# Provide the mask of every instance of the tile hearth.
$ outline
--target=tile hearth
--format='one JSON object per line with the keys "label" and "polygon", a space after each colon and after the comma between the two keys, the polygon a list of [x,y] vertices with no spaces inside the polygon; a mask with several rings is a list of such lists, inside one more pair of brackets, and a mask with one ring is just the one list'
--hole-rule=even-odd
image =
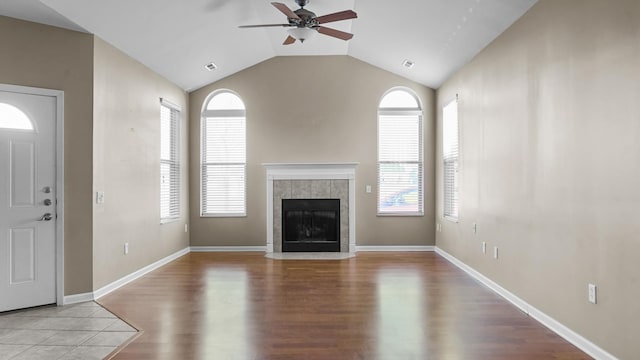
{"label": "tile hearth", "polygon": [[286,253],[278,252],[274,252],[272,253],[268,253],[264,256],[267,258],[279,260],[341,260],[350,258],[355,256],[355,253],[335,252],[284,252]]}

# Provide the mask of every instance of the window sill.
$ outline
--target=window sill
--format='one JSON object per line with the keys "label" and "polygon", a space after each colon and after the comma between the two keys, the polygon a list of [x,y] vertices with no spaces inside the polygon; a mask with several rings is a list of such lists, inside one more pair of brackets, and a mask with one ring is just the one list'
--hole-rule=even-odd
{"label": "window sill", "polygon": [[247,217],[246,213],[242,214],[201,214],[200,217],[203,218],[243,218]]}
{"label": "window sill", "polygon": [[423,217],[424,215],[424,213],[377,213],[376,216],[379,217]]}
{"label": "window sill", "polygon": [[161,225],[172,223],[180,221],[180,218],[178,217],[174,218],[169,218],[161,219],[160,224]]}
{"label": "window sill", "polygon": [[460,219],[452,217],[448,216],[443,216],[444,219],[451,222],[458,223]]}

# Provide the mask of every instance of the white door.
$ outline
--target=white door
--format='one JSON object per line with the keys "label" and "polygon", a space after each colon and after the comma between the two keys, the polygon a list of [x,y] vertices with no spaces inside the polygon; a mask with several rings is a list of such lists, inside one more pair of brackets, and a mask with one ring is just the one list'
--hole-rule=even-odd
{"label": "white door", "polygon": [[30,94],[10,91],[0,91],[0,312],[47,304],[56,303],[56,235],[55,161],[56,97]]}

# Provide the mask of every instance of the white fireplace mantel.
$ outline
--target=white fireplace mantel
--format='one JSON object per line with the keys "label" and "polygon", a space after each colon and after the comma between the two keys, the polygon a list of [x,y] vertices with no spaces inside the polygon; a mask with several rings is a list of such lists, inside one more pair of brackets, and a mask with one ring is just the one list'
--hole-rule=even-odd
{"label": "white fireplace mantel", "polygon": [[267,217],[266,221],[267,227],[267,252],[271,254],[274,250],[273,240],[273,184],[274,180],[348,180],[349,186],[349,252],[353,253],[356,251],[355,192],[355,170],[358,163],[265,163],[262,165],[266,168],[267,188]]}

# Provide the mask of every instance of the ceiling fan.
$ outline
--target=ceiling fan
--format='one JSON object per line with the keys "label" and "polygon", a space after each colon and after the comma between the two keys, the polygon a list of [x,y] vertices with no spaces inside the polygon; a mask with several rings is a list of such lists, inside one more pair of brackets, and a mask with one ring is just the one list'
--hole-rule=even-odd
{"label": "ceiling fan", "polygon": [[270,3],[280,11],[287,16],[288,23],[284,24],[245,25],[239,26],[241,28],[276,27],[290,27],[289,35],[282,45],[289,45],[295,43],[296,40],[303,42],[315,34],[316,32],[343,40],[350,40],[353,36],[353,34],[322,26],[321,24],[357,18],[357,14],[351,10],[347,10],[317,17],[316,14],[304,8],[309,2],[309,0],[294,0],[300,7],[300,9],[293,11],[285,4],[277,2]]}

